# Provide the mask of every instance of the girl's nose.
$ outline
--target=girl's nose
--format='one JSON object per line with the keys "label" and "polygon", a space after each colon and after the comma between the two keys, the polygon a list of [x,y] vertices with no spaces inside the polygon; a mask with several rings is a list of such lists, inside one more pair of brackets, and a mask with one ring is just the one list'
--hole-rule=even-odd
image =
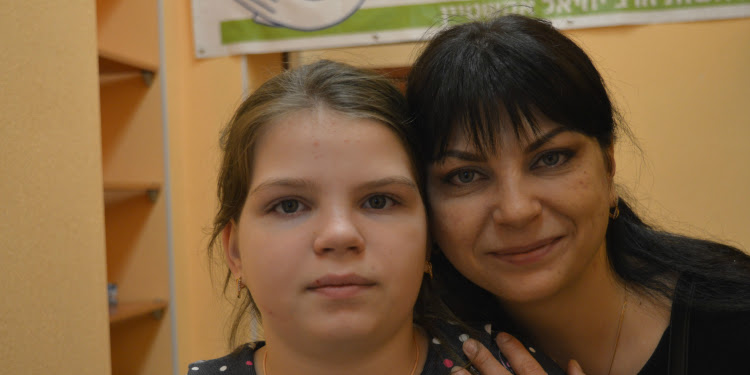
{"label": "girl's nose", "polygon": [[352,213],[342,210],[337,210],[322,214],[319,218],[322,222],[320,227],[320,231],[316,236],[314,240],[313,246],[315,253],[321,255],[327,253],[341,253],[350,251],[357,252],[361,252],[365,247],[365,240],[352,218]]}

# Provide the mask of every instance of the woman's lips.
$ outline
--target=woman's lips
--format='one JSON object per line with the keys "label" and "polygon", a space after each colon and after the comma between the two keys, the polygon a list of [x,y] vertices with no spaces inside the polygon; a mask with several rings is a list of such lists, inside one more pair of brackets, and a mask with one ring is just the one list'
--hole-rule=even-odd
{"label": "woman's lips", "polygon": [[307,290],[330,298],[348,298],[353,297],[373,287],[376,283],[370,279],[354,274],[337,275],[329,274],[317,279],[312,283],[307,286]]}
{"label": "woman's lips", "polygon": [[534,263],[540,260],[552,250],[562,237],[553,237],[526,245],[509,247],[503,248],[499,250],[490,252],[490,255],[506,262],[516,265],[526,265]]}

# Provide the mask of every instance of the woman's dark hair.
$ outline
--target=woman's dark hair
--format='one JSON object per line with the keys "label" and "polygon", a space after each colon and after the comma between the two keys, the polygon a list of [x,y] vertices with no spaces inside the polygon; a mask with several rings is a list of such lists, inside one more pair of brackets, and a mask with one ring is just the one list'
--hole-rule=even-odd
{"label": "woman's dark hair", "polygon": [[[584,51],[547,21],[519,15],[508,15],[488,20],[465,23],[440,31],[427,45],[412,68],[407,84],[407,98],[419,137],[422,159],[428,164],[442,158],[452,137],[465,133],[481,153],[495,152],[502,129],[512,129],[516,136],[522,136],[528,128],[537,133],[537,115],[596,139],[603,151],[611,148],[619,131],[624,131],[601,76]],[[678,301],[686,296],[675,295],[675,283],[684,277],[694,281],[693,305],[710,310],[730,310],[750,307],[750,256],[730,246],[661,231],[645,223],[623,199],[619,199],[620,218],[610,220],[606,235],[608,258],[617,277],[628,287],[654,297],[662,296]],[[467,281],[436,248],[433,259],[437,279],[448,303],[463,318],[469,320],[496,320],[501,312],[492,294]]]}

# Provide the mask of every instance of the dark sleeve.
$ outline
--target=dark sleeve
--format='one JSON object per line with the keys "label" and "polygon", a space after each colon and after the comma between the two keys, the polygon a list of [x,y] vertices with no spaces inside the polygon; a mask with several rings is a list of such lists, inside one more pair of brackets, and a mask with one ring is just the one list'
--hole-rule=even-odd
{"label": "dark sleeve", "polygon": [[250,346],[246,346],[240,350],[223,357],[204,361],[199,361],[192,363],[188,366],[187,375],[256,375],[254,359],[254,351]]}
{"label": "dark sleeve", "polygon": [[750,311],[714,313],[708,312],[693,312],[690,325],[688,368],[688,374],[750,374],[750,365],[748,361],[750,353]]}
{"label": "dark sleeve", "polygon": [[[552,359],[540,351],[531,346],[527,345],[522,339],[519,339],[524,345],[532,356],[549,375],[565,375],[564,370],[557,365]],[[501,358],[507,362],[507,361],[500,351],[494,339],[492,341],[492,350],[496,357]],[[495,337],[496,333],[492,335]]]}

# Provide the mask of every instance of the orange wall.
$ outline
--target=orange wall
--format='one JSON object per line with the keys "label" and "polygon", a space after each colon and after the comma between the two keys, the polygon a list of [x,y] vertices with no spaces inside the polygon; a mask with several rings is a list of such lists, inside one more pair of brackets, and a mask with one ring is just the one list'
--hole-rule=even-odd
{"label": "orange wall", "polygon": [[[750,198],[746,193],[750,188],[750,170],[743,163],[750,153],[741,143],[750,137],[750,117],[745,109],[750,87],[750,19],[577,30],[567,32],[583,45],[603,72],[627,122],[633,130],[644,152],[642,156],[624,143],[618,150],[618,181],[640,199],[643,210],[669,228],[730,240],[747,250],[750,246],[750,234],[744,229],[750,222]],[[190,361],[218,356],[227,352],[225,342],[227,303],[218,294],[220,283],[210,284],[204,249],[208,238],[204,229],[209,228],[216,207],[215,180],[218,163],[218,137],[221,126],[228,120],[241,94],[242,65],[239,57],[196,60],[193,56],[189,7],[181,2],[166,1],[167,80],[171,174],[176,262],[178,336],[180,370]],[[407,45],[291,53],[291,64],[327,57],[369,67],[401,66],[414,60],[416,44]],[[279,54],[248,56],[249,85],[255,88],[267,75],[279,69]]]}
{"label": "orange wall", "polygon": [[0,280],[2,299],[0,306],[0,374],[67,374],[100,375],[110,373],[109,332],[106,292],[104,222],[95,18],[94,2],[82,0],[26,0],[3,2],[0,18],[0,187]]}
{"label": "orange wall", "polygon": [[[165,52],[167,99],[168,132],[169,142],[176,288],[175,307],[177,312],[178,374],[186,371],[188,362],[228,354],[226,328],[228,304],[220,292],[223,268],[217,268],[214,284],[209,277],[209,265],[205,249],[210,228],[217,205],[216,196],[216,178],[219,156],[219,133],[225,122],[229,119],[242,97],[242,65],[240,57],[231,57],[199,60],[194,57],[190,5],[183,1],[164,1]],[[249,87],[257,86],[269,73],[281,69],[280,54],[249,56]]]}

